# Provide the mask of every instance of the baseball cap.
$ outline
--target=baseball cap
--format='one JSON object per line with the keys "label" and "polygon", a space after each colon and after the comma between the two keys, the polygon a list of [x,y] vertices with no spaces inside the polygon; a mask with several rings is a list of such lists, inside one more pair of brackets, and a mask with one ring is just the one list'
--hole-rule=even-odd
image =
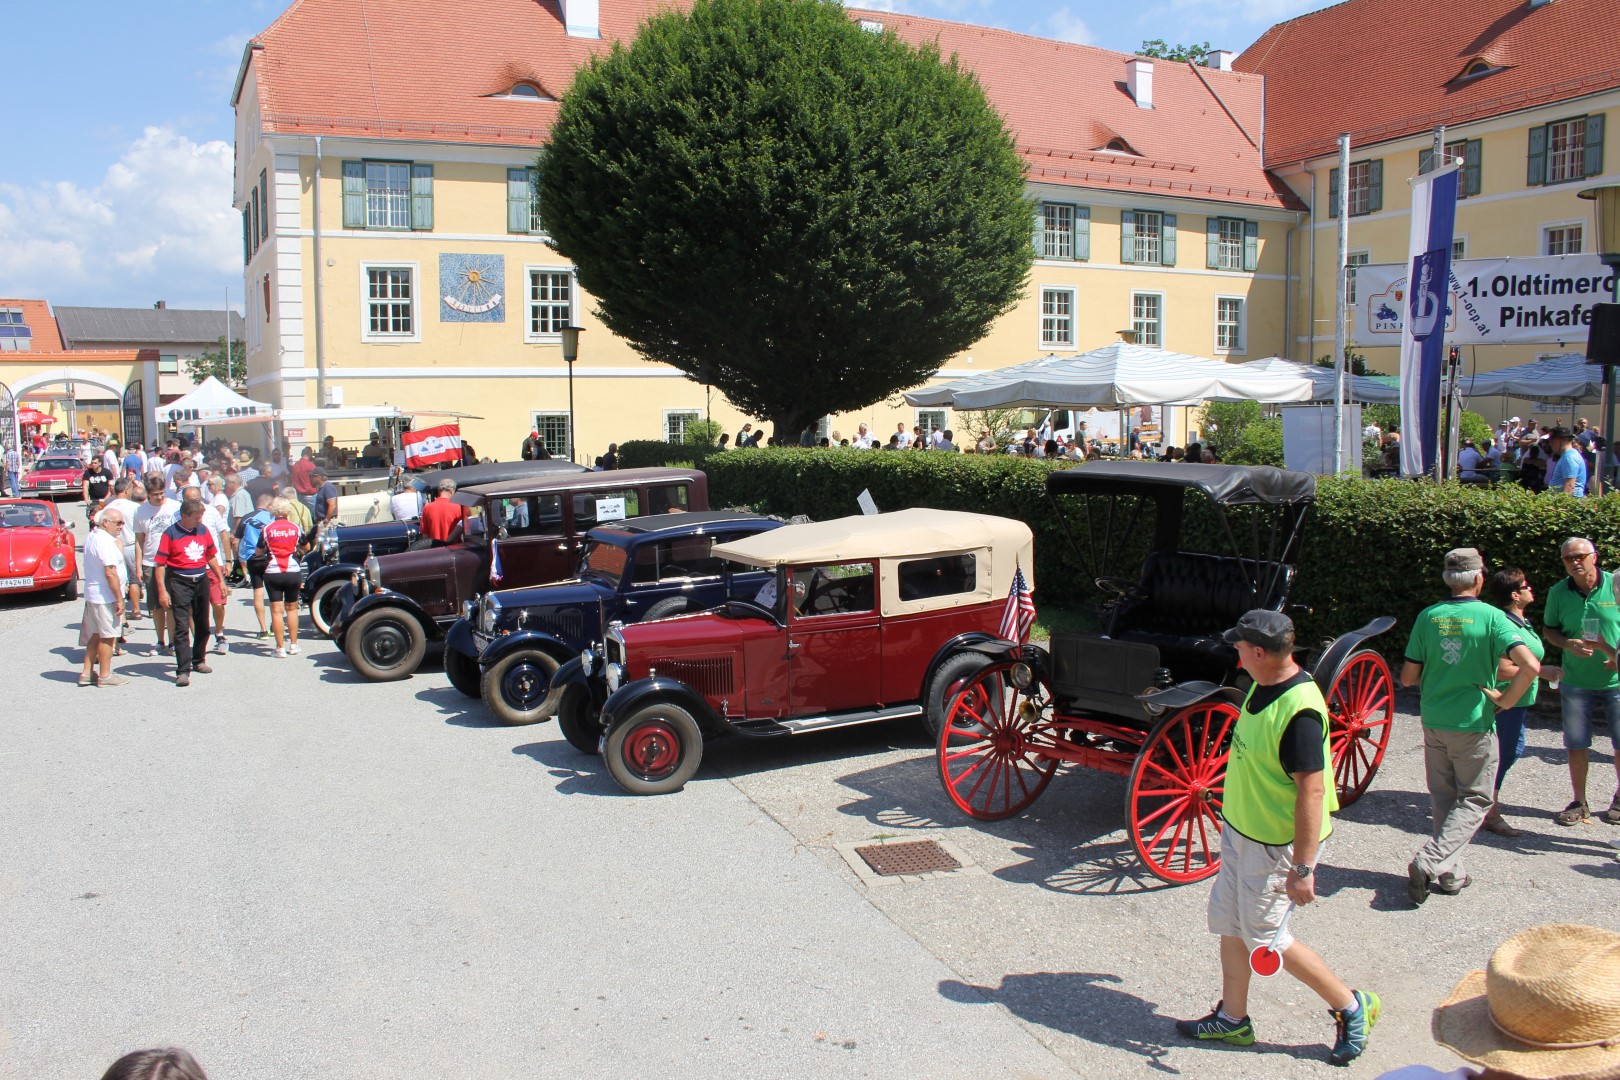
{"label": "baseball cap", "polygon": [[1253,609],[1241,616],[1236,625],[1223,633],[1223,640],[1232,645],[1244,640],[1274,652],[1288,647],[1294,626],[1290,618],[1284,613],[1262,609]]}
{"label": "baseball cap", "polygon": [[1472,547],[1452,549],[1446,553],[1444,561],[1444,571],[1448,573],[1455,572],[1483,572],[1484,566],[1482,557],[1478,550]]}
{"label": "baseball cap", "polygon": [[1516,416],[1511,417],[1509,422],[1516,423],[1521,422],[1521,417],[1514,415]]}

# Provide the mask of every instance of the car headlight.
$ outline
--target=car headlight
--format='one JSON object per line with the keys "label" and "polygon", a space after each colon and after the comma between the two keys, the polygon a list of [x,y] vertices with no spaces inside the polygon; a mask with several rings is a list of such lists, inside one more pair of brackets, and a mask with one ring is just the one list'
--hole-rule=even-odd
{"label": "car headlight", "polygon": [[58,552],[51,556],[49,562],[50,569],[54,571],[61,571],[66,568],[67,562],[65,554]]}
{"label": "car headlight", "polygon": [[335,531],[328,530],[322,534],[320,542],[320,549],[323,557],[331,555],[336,552],[339,545],[338,538]]}
{"label": "car headlight", "polygon": [[617,663],[609,663],[605,669],[605,676],[608,689],[610,693],[617,691],[623,683],[624,677],[624,667]]}
{"label": "car headlight", "polygon": [[580,659],[582,673],[588,676],[592,673],[595,664],[597,660],[597,656],[595,652],[592,648],[588,647],[582,651]]}
{"label": "car headlight", "polygon": [[480,603],[478,600],[468,600],[463,603],[462,610],[462,617],[467,619],[471,623],[476,625],[478,612]]}
{"label": "car headlight", "polygon": [[500,604],[497,598],[491,594],[483,598],[479,622],[479,629],[486,634],[493,633],[499,616]]}
{"label": "car headlight", "polygon": [[366,578],[372,587],[377,588],[381,587],[380,563],[377,557],[371,556],[365,560],[364,566]]}

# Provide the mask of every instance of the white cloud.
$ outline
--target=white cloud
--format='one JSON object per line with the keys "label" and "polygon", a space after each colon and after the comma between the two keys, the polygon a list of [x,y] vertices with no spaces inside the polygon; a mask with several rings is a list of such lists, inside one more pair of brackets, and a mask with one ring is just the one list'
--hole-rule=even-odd
{"label": "white cloud", "polygon": [[1064,41],[1080,44],[1093,44],[1096,39],[1085,21],[1065,6],[1052,14],[1047,20],[1046,29],[1051,37]]}
{"label": "white cloud", "polygon": [[222,139],[198,143],[168,127],[147,127],[92,188],[63,180],[28,187],[0,183],[0,295],[46,299],[56,304],[98,306],[147,306],[157,299],[167,299],[173,307],[218,306],[228,285],[240,292],[240,214],[231,206],[233,147]]}

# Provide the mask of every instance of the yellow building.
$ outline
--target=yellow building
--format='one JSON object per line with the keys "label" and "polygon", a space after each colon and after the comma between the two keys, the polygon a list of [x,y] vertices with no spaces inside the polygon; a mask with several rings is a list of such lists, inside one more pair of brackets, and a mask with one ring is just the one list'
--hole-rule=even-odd
{"label": "yellow building", "polygon": [[[585,328],[572,377],[579,456],[583,461],[628,438],[676,437],[689,420],[710,415],[732,432],[745,420],[728,402],[670,368],[646,362],[600,327],[566,260],[547,244],[542,213],[530,197],[530,168],[577,65],[634,32],[661,0],[566,0],[559,9],[525,0],[488,0],[475,18],[447,0],[402,0],[382,26],[345,0],[301,0],[247,45],[236,88],[236,201],[243,217],[250,395],[278,406],[363,405],[458,409],[483,419],[463,421],[463,435],[481,455],[512,458],[527,432],[538,428],[555,452],[566,454],[570,382],[557,330],[571,322]],[[1224,52],[1208,68],[1164,62],[984,28],[879,12],[850,12],[865,27],[938,43],[976,74],[1007,121],[1028,164],[1038,254],[1026,294],[981,343],[945,364],[939,379],[1104,345],[1124,330],[1171,350],[1243,361],[1278,354],[1294,332],[1289,322],[1289,236],[1302,222],[1306,204],[1261,168],[1262,82],[1232,70]],[[822,430],[851,436],[862,421],[881,436],[899,423],[953,424],[951,416],[909,409],[896,397],[858,414],[828,417]],[[294,442],[365,440],[363,423],[288,431]]]}

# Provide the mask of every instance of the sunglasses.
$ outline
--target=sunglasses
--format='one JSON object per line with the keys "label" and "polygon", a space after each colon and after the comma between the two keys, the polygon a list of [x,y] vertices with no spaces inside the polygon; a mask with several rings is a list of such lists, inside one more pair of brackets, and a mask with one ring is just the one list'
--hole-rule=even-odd
{"label": "sunglasses", "polygon": [[1596,555],[1595,552],[1588,552],[1568,554],[1561,556],[1562,561],[1569,562],[1573,561],[1577,562]]}

